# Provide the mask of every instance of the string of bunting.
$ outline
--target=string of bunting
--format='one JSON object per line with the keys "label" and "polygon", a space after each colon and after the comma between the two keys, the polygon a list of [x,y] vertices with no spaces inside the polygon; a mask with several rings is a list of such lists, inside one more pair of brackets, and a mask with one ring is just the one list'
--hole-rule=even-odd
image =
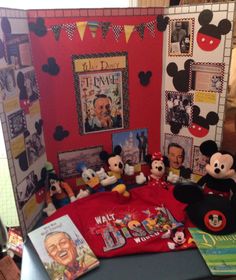
{"label": "string of bunting", "polygon": [[78,32],[81,40],[83,41],[85,32],[87,27],[90,31],[93,38],[96,38],[98,28],[101,28],[102,34],[102,38],[105,39],[109,31],[112,30],[114,35],[115,39],[118,43],[121,33],[124,32],[126,41],[127,44],[132,34],[136,31],[142,40],[144,37],[146,27],[154,39],[156,35],[155,30],[158,22],[155,20],[146,23],[142,23],[134,25],[121,25],[113,24],[110,22],[85,21],[79,21],[74,23],[56,24],[47,29],[53,32],[55,40],[58,41],[60,37],[61,31],[64,29],[69,39],[69,40],[73,40],[76,29]]}

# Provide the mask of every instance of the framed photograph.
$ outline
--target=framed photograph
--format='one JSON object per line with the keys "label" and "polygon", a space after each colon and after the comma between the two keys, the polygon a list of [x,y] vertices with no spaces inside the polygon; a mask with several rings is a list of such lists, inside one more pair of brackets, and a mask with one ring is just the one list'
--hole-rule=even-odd
{"label": "framed photograph", "polygon": [[26,131],[27,127],[26,122],[25,115],[23,110],[19,110],[19,111],[13,113],[8,116],[8,122],[9,126],[10,134],[11,139],[14,138],[22,133],[23,133]]}
{"label": "framed photograph", "polygon": [[36,190],[36,184],[35,173],[32,171],[17,187],[17,195],[20,208],[22,208],[25,204],[30,198],[34,193]]}
{"label": "framed photograph", "polygon": [[90,55],[79,56],[73,55],[73,64],[76,95],[78,116],[80,133],[85,134],[110,130],[122,129],[128,127],[129,114],[127,86],[128,84],[127,57],[127,53],[110,53],[106,54]]}
{"label": "framed photograph", "polygon": [[25,140],[25,144],[27,157],[29,165],[30,165],[34,162],[40,157],[44,154],[45,150],[42,139],[42,136],[36,133],[31,134],[33,135],[28,136]]}
{"label": "framed photograph", "polygon": [[191,63],[190,72],[190,88],[197,91],[216,92],[221,93],[223,89],[224,73],[224,63],[197,63],[193,62],[195,63]]}
{"label": "framed photograph", "polygon": [[0,93],[2,97],[2,100],[5,100],[12,97],[17,96],[17,88],[15,74],[14,67],[6,67],[8,68],[0,69]]}
{"label": "framed photograph", "polygon": [[133,165],[140,163],[144,163],[145,156],[147,155],[148,149],[148,135],[147,128],[142,128],[144,129],[131,130],[123,132],[115,133],[112,134],[112,142],[113,148],[119,144],[122,148],[122,154],[121,154],[123,162],[126,163]]}
{"label": "framed photograph", "polygon": [[193,173],[194,173],[198,175],[203,176],[207,173],[205,167],[207,166],[205,165],[209,163],[209,157],[206,156],[202,154],[199,147],[198,146],[194,146],[193,153]]}
{"label": "framed photograph", "polygon": [[189,93],[183,93],[171,91],[166,91],[165,94],[165,98],[166,112],[165,117],[166,115],[166,123],[171,124],[171,122],[179,123],[180,124],[187,127],[191,124],[192,116],[193,96],[193,94]]}
{"label": "framed photograph", "polygon": [[[178,159],[178,164],[187,168],[191,168],[192,158],[192,152],[193,138],[171,134],[165,133],[164,144],[164,154],[169,158],[170,166],[171,167],[178,169],[174,165],[178,165],[176,164],[175,163],[177,157]],[[172,163],[170,149],[172,146],[176,150],[178,150],[179,155],[176,156],[176,158],[174,154],[173,165],[174,166],[171,166],[171,161]]]}
{"label": "framed photograph", "polygon": [[67,151],[59,153],[58,154],[59,169],[60,175],[62,178],[66,178],[73,177],[81,175],[77,172],[76,167],[78,163],[83,162],[86,166],[87,167],[97,171],[103,166],[103,163],[99,156],[100,152],[103,150],[103,146],[94,146],[96,147],[91,147],[77,150]]}
{"label": "framed photograph", "polygon": [[30,102],[34,102],[34,101],[38,100],[39,96],[39,90],[36,78],[35,71],[33,70],[29,70],[31,71],[24,72],[24,85],[25,85],[28,98],[28,99]]}
{"label": "framed photograph", "polygon": [[169,37],[168,52],[169,56],[192,56],[193,52],[193,44],[194,22],[194,18],[186,18],[182,19],[176,19],[170,20],[169,25]]}

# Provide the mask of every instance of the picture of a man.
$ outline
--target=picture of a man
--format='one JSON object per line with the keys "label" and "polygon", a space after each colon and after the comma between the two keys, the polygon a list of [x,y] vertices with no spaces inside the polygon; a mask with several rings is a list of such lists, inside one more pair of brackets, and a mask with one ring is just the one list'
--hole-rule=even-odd
{"label": "picture of a man", "polygon": [[175,27],[171,34],[171,42],[173,43],[177,42],[181,42],[187,35],[186,31],[182,26],[182,22],[180,21],[176,21],[175,23]]}
{"label": "picture of a man", "polygon": [[183,165],[185,154],[184,148],[179,145],[180,144],[174,143],[170,143],[168,147],[168,156],[170,168],[181,169],[179,168]]}
{"label": "picture of a man", "polygon": [[57,232],[52,232],[47,235],[46,236],[44,240],[44,245],[47,252],[50,257],[56,262],[61,265],[65,267],[64,274],[64,279],[69,280],[75,279],[79,274],[80,268],[81,270],[80,265],[78,259],[78,255],[75,243],[67,233],[62,231],[55,231]]}

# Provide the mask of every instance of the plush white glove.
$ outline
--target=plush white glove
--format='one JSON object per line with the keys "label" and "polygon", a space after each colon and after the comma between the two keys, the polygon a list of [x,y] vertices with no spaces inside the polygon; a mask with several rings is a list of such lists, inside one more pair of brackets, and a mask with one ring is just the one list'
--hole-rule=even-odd
{"label": "plush white glove", "polygon": [[141,184],[145,183],[147,179],[146,180],[146,176],[142,173],[144,172],[140,172],[140,174],[135,177],[135,180],[137,184]]}
{"label": "plush white glove", "polygon": [[78,199],[89,196],[90,194],[88,190],[83,190],[81,189],[78,194],[76,198],[77,199]]}
{"label": "plush white glove", "polygon": [[177,183],[179,180],[179,175],[175,174],[174,175],[172,171],[170,171],[167,178],[167,181],[173,183]]}
{"label": "plush white glove", "polygon": [[53,214],[55,211],[56,213],[56,209],[54,205],[52,204],[54,203],[49,203],[46,208],[43,209],[43,213],[44,212],[49,216]]}
{"label": "plush white glove", "polygon": [[106,186],[112,185],[113,184],[117,182],[117,178],[114,176],[106,176],[108,177],[102,180],[101,179],[101,183],[100,181],[101,185],[105,187]]}
{"label": "plush white glove", "polygon": [[98,176],[100,181],[101,181],[107,178],[108,176],[109,175],[105,172],[104,168],[101,168],[100,170],[96,172],[97,176]]}
{"label": "plush white glove", "polygon": [[71,196],[70,199],[71,202],[73,202],[77,199],[76,198],[75,196]]}
{"label": "plush white glove", "polygon": [[125,174],[130,176],[133,175],[134,175],[134,166],[132,166],[126,163],[125,166],[124,170]]}

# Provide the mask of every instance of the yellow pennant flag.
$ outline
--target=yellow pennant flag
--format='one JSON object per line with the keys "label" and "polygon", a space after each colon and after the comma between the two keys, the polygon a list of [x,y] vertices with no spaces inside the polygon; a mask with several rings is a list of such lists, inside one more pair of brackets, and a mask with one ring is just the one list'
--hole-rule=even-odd
{"label": "yellow pennant flag", "polygon": [[126,41],[126,44],[128,42],[133,31],[135,26],[133,25],[124,25],[124,29]]}
{"label": "yellow pennant flag", "polygon": [[87,21],[83,22],[76,22],[76,24],[80,37],[82,41],[83,39],[86,28],[87,24]]}

